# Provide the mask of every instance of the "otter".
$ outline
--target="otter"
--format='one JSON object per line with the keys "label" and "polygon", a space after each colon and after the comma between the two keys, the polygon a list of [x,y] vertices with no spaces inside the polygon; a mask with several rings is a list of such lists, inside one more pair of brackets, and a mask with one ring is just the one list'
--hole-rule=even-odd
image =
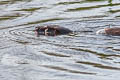
{"label": "otter", "polygon": [[98,34],[102,34],[115,36],[120,36],[120,28],[116,27],[114,28],[107,28],[101,29],[96,32]]}
{"label": "otter", "polygon": [[45,26],[39,26],[35,28],[35,32],[37,36],[41,35],[50,36],[63,35],[68,34],[73,32],[73,31],[64,27],[62,27],[58,25],[49,25]]}

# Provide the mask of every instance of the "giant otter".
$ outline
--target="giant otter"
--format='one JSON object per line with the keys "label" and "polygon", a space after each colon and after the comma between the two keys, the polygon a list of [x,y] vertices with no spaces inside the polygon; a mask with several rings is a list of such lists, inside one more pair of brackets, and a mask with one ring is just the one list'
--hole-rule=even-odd
{"label": "giant otter", "polygon": [[41,35],[50,36],[62,35],[72,33],[72,30],[66,29],[68,28],[61,27],[57,25],[49,25],[45,26],[39,26],[35,28],[35,32],[37,36]]}
{"label": "giant otter", "polygon": [[96,32],[98,34],[102,34],[115,36],[120,36],[120,28],[114,27],[116,28],[109,28],[101,29]]}

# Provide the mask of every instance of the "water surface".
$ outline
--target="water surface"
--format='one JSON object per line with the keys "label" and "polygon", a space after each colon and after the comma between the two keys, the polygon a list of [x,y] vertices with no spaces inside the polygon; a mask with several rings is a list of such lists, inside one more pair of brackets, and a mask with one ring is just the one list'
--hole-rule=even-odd
{"label": "water surface", "polygon": [[[96,31],[100,29],[108,27],[111,25],[111,27],[120,27],[120,0],[0,0],[0,80],[111,80],[120,79],[120,36],[114,36],[96,35]],[[41,25],[50,25],[50,24],[63,26],[76,32],[71,35],[62,35],[53,37],[49,36],[43,36],[37,37],[34,32],[35,27]]]}

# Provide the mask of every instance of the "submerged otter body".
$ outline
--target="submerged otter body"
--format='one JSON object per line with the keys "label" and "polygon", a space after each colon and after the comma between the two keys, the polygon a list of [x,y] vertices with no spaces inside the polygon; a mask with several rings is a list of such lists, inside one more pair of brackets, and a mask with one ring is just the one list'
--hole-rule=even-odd
{"label": "submerged otter body", "polygon": [[40,35],[51,36],[62,35],[71,33],[72,31],[66,28],[58,26],[59,25],[49,25],[45,26],[40,26],[35,28],[35,31],[38,37]]}
{"label": "submerged otter body", "polygon": [[102,34],[115,36],[120,36],[120,28],[116,28],[118,27],[114,28],[107,28],[99,30],[95,33],[99,34]]}

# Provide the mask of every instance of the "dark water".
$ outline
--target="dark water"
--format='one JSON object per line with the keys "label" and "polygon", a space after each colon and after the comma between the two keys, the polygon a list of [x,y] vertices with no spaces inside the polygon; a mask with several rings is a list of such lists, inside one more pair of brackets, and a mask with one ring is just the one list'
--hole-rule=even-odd
{"label": "dark water", "polygon": [[[119,80],[120,78],[120,37],[112,36],[96,35],[96,31],[103,28],[111,26],[114,27],[120,27],[120,0],[0,0],[0,80]],[[64,35],[52,37],[48,36],[44,36],[36,37],[34,30],[36,26],[41,25],[48,25],[51,24],[56,24],[70,29],[76,32],[71,35]]]}

